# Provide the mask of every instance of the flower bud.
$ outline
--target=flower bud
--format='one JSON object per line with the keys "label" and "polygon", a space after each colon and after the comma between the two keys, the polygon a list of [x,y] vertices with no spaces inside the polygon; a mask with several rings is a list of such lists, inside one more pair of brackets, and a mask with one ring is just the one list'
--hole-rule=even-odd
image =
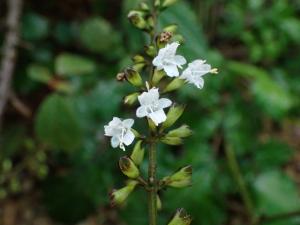
{"label": "flower bud", "polygon": [[133,10],[129,12],[128,17],[128,18],[132,24],[136,27],[140,29],[147,29],[147,23],[144,18],[144,13],[141,11],[135,10]]}
{"label": "flower bud", "polygon": [[141,55],[134,55],[136,56],[132,57],[132,61],[135,63],[140,63],[145,62],[145,58]]}
{"label": "flower bud", "polygon": [[173,35],[173,33],[168,31],[164,31],[158,36],[157,41],[157,43],[159,47],[160,48],[164,47],[166,43],[167,44],[170,41]]}
{"label": "flower bud", "polygon": [[178,0],[164,0],[162,4],[162,7],[165,8],[170,6],[176,3]]}
{"label": "flower bud", "polygon": [[151,16],[147,18],[147,23],[149,27],[150,28],[154,28],[155,24],[155,22],[153,16]]}
{"label": "flower bud", "polygon": [[145,51],[147,55],[152,57],[156,56],[157,52],[154,46],[152,45],[148,46],[145,46]]}
{"label": "flower bud", "polygon": [[170,25],[164,28],[163,31],[168,32],[170,32],[174,34],[174,32],[175,34],[178,28],[178,25],[174,24],[173,24],[171,25]]}
{"label": "flower bud", "polygon": [[165,136],[160,139],[161,141],[162,142],[169,145],[182,145],[183,143],[182,139],[178,137],[171,137]]}
{"label": "flower bud", "polygon": [[153,85],[157,85],[160,81],[166,74],[164,71],[165,70],[159,70],[155,69],[154,72],[152,79],[152,81]]}
{"label": "flower bud", "polygon": [[144,11],[149,11],[150,10],[149,5],[145,2],[140,2],[139,4],[139,8]]}
{"label": "flower bud", "polygon": [[117,190],[115,188],[110,194],[111,204],[112,206],[119,205],[117,206],[123,205],[125,201],[128,197],[130,194],[134,189],[138,183],[137,181],[133,180],[129,180],[126,186],[122,188]]}
{"label": "flower bud", "polygon": [[188,137],[192,135],[192,130],[188,127],[190,126],[184,125],[180,126],[179,128],[169,131],[166,136],[171,137],[177,137],[184,138]]}
{"label": "flower bud", "polygon": [[125,156],[123,157],[121,157],[119,161],[119,166],[123,174],[130,178],[134,179],[138,177],[139,177],[140,173],[139,170],[134,163],[129,157]]}
{"label": "flower bud", "polygon": [[183,114],[185,107],[184,105],[173,105],[169,110],[167,114],[167,118],[164,122],[161,127],[161,131],[162,130],[166,128],[171,127],[180,117]]}
{"label": "flower bud", "polygon": [[154,5],[156,7],[160,7],[161,1],[159,0],[155,0]]}
{"label": "flower bud", "polygon": [[140,133],[136,130],[132,128],[131,127],[131,131],[135,134],[133,135],[137,138],[140,138],[141,137]]}
{"label": "flower bud", "polygon": [[172,175],[164,178],[162,180],[163,183],[168,186],[178,188],[182,188],[188,186],[190,186],[192,183],[192,168],[191,166],[187,166],[180,169]]}
{"label": "flower bud", "polygon": [[135,145],[132,153],[130,159],[131,157],[132,161],[136,164],[135,165],[139,166],[142,162],[144,158],[145,149],[142,146],[142,141],[140,141],[142,140],[138,141]]}
{"label": "flower bud", "polygon": [[157,206],[157,210],[161,210],[162,208],[162,203],[160,198],[158,194],[157,193],[156,202]]}
{"label": "flower bud", "polygon": [[117,74],[116,77],[117,81],[123,82],[122,81],[126,80],[126,76],[124,72],[121,72]]}
{"label": "flower bud", "polygon": [[163,90],[162,93],[165,93],[173,91],[178,89],[183,86],[185,82],[184,80],[179,78],[177,78],[173,79]]}
{"label": "flower bud", "polygon": [[156,126],[154,122],[149,118],[147,118],[148,124],[149,127],[152,132],[155,132],[156,130]]}
{"label": "flower bud", "polygon": [[137,92],[133,93],[129,95],[127,95],[124,99],[124,104],[131,105],[133,105],[136,101],[139,95],[139,94],[140,93]]}
{"label": "flower bud", "polygon": [[143,83],[142,79],[140,75],[136,70],[129,68],[125,70],[126,77],[127,81],[131,83],[133,85],[139,87],[143,85]]}
{"label": "flower bud", "polygon": [[142,71],[143,67],[144,68],[146,64],[143,62],[141,63],[137,63],[132,66],[133,69],[138,72]]}
{"label": "flower bud", "polygon": [[183,36],[179,34],[177,34],[173,36],[172,41],[177,42],[181,44],[183,44],[185,40]]}
{"label": "flower bud", "polygon": [[192,219],[190,215],[188,215],[186,211],[182,208],[179,209],[178,208],[174,216],[170,222],[169,221],[168,225],[190,225],[192,221]]}

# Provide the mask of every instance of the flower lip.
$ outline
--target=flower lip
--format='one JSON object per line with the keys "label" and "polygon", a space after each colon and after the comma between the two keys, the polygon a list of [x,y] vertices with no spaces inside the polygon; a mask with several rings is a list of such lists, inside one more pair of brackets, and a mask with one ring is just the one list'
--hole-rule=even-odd
{"label": "flower lip", "polygon": [[170,99],[164,98],[159,99],[159,92],[157,88],[153,88],[145,92],[143,92],[138,98],[139,101],[141,106],[137,109],[136,114],[138,118],[146,117],[150,118],[155,124],[156,126],[166,120],[166,115],[163,109],[167,107],[171,106],[172,103]]}
{"label": "flower lip", "polygon": [[188,67],[184,70],[182,74],[179,78],[181,79],[185,79],[188,83],[194,84],[196,87],[200,89],[203,88],[204,84],[204,79],[201,77],[208,73],[217,73],[217,69],[213,68],[212,70],[211,65],[207,64],[205,60],[202,60],[198,59],[188,64]]}
{"label": "flower lip", "polygon": [[132,127],[134,123],[134,119],[126,119],[122,121],[121,119],[117,117],[113,117],[113,120],[109,122],[109,124],[104,126],[105,135],[111,137],[111,144],[113,148],[115,148],[119,146],[125,152],[125,148],[124,144],[127,146],[131,144],[133,141],[135,137],[133,132],[131,131],[131,127]]}
{"label": "flower lip", "polygon": [[176,77],[180,75],[179,74],[178,68],[182,68],[182,65],[186,64],[186,60],[183,56],[179,55],[176,55],[176,53],[177,49],[180,44],[178,42],[174,42],[170,44],[167,44],[164,48],[160,49],[158,55],[154,58],[153,63],[154,66],[156,66],[157,70],[164,70],[168,76],[172,77]]}

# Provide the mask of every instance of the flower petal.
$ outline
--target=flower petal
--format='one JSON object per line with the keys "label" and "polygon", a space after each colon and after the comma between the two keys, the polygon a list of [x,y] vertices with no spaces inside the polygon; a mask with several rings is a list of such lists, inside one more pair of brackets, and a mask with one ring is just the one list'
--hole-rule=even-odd
{"label": "flower petal", "polygon": [[111,126],[105,125],[104,128],[104,133],[105,131],[104,135],[107,136],[113,136],[113,130]]}
{"label": "flower petal", "polygon": [[179,76],[179,72],[176,65],[165,65],[164,68],[164,70],[168,76],[172,77],[176,77]]}
{"label": "flower petal", "polygon": [[204,86],[204,80],[201,76],[196,78],[195,78],[193,82],[191,83],[194,83],[197,88],[202,89]]}
{"label": "flower petal", "polygon": [[134,120],[132,119],[126,119],[124,120],[123,121],[123,126],[126,128],[131,128],[133,125],[134,124]]}
{"label": "flower petal", "polygon": [[152,62],[154,66],[159,67],[163,66],[162,65],[162,57],[159,55],[155,57]]}
{"label": "flower petal", "polygon": [[167,117],[166,116],[165,112],[161,109],[161,110],[156,111],[152,113],[151,113],[148,115],[153,122],[154,122],[156,126],[159,126],[157,125],[165,121]]}
{"label": "flower petal", "polygon": [[119,138],[117,136],[113,136],[111,139],[111,144],[113,148],[115,148],[119,146],[120,142]]}
{"label": "flower petal", "polygon": [[176,55],[174,58],[175,61],[177,65],[181,65],[179,66],[186,64],[187,61],[186,60],[183,56],[179,55]]}
{"label": "flower petal", "polygon": [[125,135],[123,139],[124,144],[128,146],[129,145],[132,143],[135,137],[132,131],[130,130],[128,130]]}
{"label": "flower petal", "polygon": [[140,118],[144,117],[148,115],[147,110],[145,106],[141,106],[137,109],[136,114],[136,116]]}
{"label": "flower petal", "polygon": [[158,100],[158,102],[159,108],[164,109],[162,108],[166,108],[170,106],[171,106],[172,102],[172,101],[166,98],[162,98]]}

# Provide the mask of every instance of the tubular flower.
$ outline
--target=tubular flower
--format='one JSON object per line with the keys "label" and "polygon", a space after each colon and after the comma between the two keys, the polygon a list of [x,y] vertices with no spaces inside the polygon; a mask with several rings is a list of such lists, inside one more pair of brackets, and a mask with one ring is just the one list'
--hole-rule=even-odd
{"label": "tubular flower", "polygon": [[180,77],[181,79],[185,79],[188,83],[190,83],[194,84],[197,88],[202,89],[204,85],[204,78],[203,80],[202,76],[208,73],[217,73],[217,69],[213,69],[212,70],[211,65],[208,64],[207,65],[205,60],[196,60],[191,63],[189,63],[187,68],[185,69]]}
{"label": "tubular flower", "polygon": [[163,109],[169,107],[172,103],[170,99],[164,98],[159,99],[159,92],[157,88],[153,88],[145,92],[144,92],[139,96],[138,97],[139,102],[141,106],[137,109],[136,114],[138,118],[146,117],[150,118],[154,123],[157,126],[161,123],[165,121],[167,117]]}
{"label": "tubular flower", "polygon": [[179,45],[180,45],[178,42],[174,42],[170,44],[167,44],[164,48],[160,49],[158,55],[154,58],[153,63],[153,64],[157,69],[158,70],[164,70],[168,76],[172,77],[176,77],[179,76],[179,72],[177,67],[181,68],[182,70],[182,65],[186,64],[186,60],[183,56],[179,55],[176,55],[176,51]]}
{"label": "tubular flower", "polygon": [[133,141],[135,137],[134,133],[131,130],[132,125],[134,124],[134,120],[132,119],[126,119],[122,121],[121,119],[117,117],[113,117],[113,118],[112,122],[111,120],[108,125],[104,126],[105,134],[107,136],[113,137],[111,139],[111,144],[113,148],[115,148],[119,146],[124,152],[125,150],[124,144],[127,146],[131,144]]}

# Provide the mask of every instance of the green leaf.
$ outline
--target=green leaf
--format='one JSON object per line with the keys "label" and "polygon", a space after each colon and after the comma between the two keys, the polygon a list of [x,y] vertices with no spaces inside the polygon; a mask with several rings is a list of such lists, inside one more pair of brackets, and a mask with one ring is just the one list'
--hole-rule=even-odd
{"label": "green leaf", "polygon": [[44,83],[48,83],[51,79],[52,76],[51,73],[48,68],[37,64],[31,64],[27,69],[27,73],[29,77],[33,80]]}
{"label": "green leaf", "polygon": [[61,96],[57,94],[54,94],[47,97],[40,107],[37,114],[35,126],[35,131],[39,139],[43,142],[55,148],[62,149],[67,151],[74,150],[80,146],[81,144],[83,134],[79,122],[80,119],[73,106],[71,99],[66,97]]}
{"label": "green leaf", "polygon": [[290,109],[293,105],[293,101],[291,96],[287,90],[286,90],[273,80],[267,77],[263,78],[262,78],[255,80],[257,81],[253,83],[251,90],[255,97],[257,102],[267,114],[276,119],[283,117]]}
{"label": "green leaf", "polygon": [[120,43],[120,38],[117,33],[113,30],[111,26],[108,22],[101,18],[92,18],[83,22],[80,27],[80,40],[83,45],[90,50],[97,53],[107,53],[107,52],[111,53],[112,49],[113,48],[117,47]]}
{"label": "green leaf", "polygon": [[48,21],[43,17],[39,15],[33,13],[29,13],[25,15],[24,16],[22,20],[22,27],[21,32],[22,30],[22,36],[25,40],[34,41],[39,40],[46,37],[48,35],[49,27]]}
{"label": "green leaf", "polygon": [[255,156],[255,162],[259,168],[266,169],[274,168],[282,166],[287,163],[291,159],[293,151],[291,149],[287,144],[279,141],[275,139],[272,139],[267,142],[258,147],[258,148],[254,156]]}
{"label": "green leaf", "polygon": [[91,60],[87,58],[77,55],[67,53],[63,53],[56,58],[55,63],[55,70],[57,74],[62,76],[79,75],[88,74],[94,72],[96,68],[96,64]]}
{"label": "green leaf", "polygon": [[281,213],[285,213],[300,209],[300,200],[298,192],[297,187],[293,181],[283,173],[279,171],[272,171],[261,174],[257,179],[254,184],[257,199],[258,203],[258,211],[263,214],[268,215],[276,214]]}
{"label": "green leaf", "polygon": [[268,72],[258,67],[243,63],[235,62],[230,61],[227,65],[229,70],[234,74],[248,78],[252,78],[252,84],[250,88],[251,91],[254,96],[256,102],[260,105],[262,110],[273,118],[278,119],[284,116],[294,105],[294,101],[291,95],[287,89],[279,84],[276,80],[271,78]]}

